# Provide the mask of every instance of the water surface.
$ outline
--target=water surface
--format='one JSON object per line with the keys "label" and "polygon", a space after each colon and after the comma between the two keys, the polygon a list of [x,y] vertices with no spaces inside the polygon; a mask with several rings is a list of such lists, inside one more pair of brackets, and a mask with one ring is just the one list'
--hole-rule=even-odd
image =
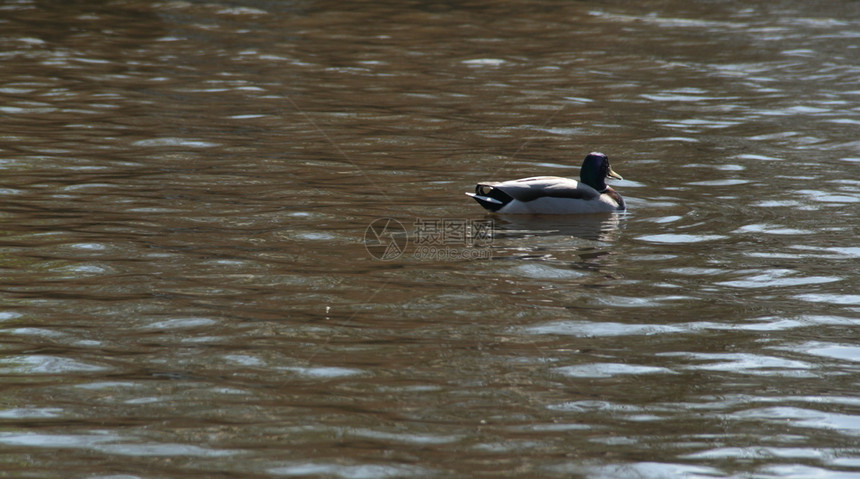
{"label": "water surface", "polygon": [[[665,2],[464,2],[115,2],[103,5],[21,1],[4,5],[0,33],[0,340],[0,475],[11,477],[661,477],[849,477],[860,473],[858,374],[857,204],[860,200],[858,124],[858,3],[845,0],[818,5],[782,0],[765,4]],[[581,158],[595,150],[608,154],[625,180],[612,182],[630,206],[624,215],[577,218],[489,217],[465,195],[477,181],[543,174],[577,176]]]}

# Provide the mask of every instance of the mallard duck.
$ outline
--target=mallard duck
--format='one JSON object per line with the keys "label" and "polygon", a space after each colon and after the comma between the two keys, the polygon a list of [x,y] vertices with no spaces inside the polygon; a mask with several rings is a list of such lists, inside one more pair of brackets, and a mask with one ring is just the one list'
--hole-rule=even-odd
{"label": "mallard duck", "polygon": [[490,212],[506,214],[579,214],[624,211],[625,207],[624,201],[619,194],[605,183],[605,179],[609,177],[619,179],[623,178],[611,169],[608,157],[602,153],[592,152],[584,159],[580,172],[580,182],[569,178],[549,176],[532,177],[495,183],[477,183],[474,193],[465,193]]}

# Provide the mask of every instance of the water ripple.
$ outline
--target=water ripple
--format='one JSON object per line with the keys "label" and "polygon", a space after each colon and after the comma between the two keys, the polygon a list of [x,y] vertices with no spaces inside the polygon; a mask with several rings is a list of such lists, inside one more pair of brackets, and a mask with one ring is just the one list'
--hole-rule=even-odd
{"label": "water ripple", "polygon": [[609,363],[594,363],[556,368],[555,371],[562,375],[571,377],[594,378],[607,378],[622,375],[637,375],[661,373],[666,374],[674,374],[674,372],[666,368],[627,364]]}
{"label": "water ripple", "polygon": [[814,377],[810,370],[815,369],[814,365],[807,362],[757,354],[739,353],[692,353],[675,352],[671,353],[660,353],[659,356],[670,357],[682,357],[697,363],[683,366],[684,369],[695,370],[720,371],[756,375],[769,376]]}
{"label": "water ripple", "polygon": [[661,234],[645,235],[636,237],[638,240],[656,243],[679,244],[699,243],[700,242],[714,241],[727,238],[725,235],[701,234],[688,234],[666,233]]}
{"label": "water ripple", "polygon": [[761,419],[769,422],[784,423],[788,422],[792,427],[815,428],[835,430],[846,435],[860,436],[860,418],[854,415],[834,413],[794,407],[770,407],[746,410],[732,414],[731,416],[742,419]]}
{"label": "water ripple", "polygon": [[321,475],[337,477],[345,479],[367,479],[397,477],[420,477],[428,475],[432,475],[432,471],[416,466],[403,466],[364,464],[356,465],[327,464],[315,462],[297,462],[289,465],[268,469],[267,473],[279,476],[307,476],[312,475],[317,476]]}

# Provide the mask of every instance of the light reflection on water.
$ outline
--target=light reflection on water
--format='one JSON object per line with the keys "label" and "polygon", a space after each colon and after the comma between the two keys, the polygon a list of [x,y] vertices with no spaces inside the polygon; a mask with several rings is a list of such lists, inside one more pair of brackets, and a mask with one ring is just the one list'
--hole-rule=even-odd
{"label": "light reflection on water", "polygon": [[[765,5],[576,3],[458,5],[129,2],[106,5],[16,3],[5,6],[0,54],[0,198],[0,285],[4,400],[0,406],[0,467],[6,474],[56,477],[137,474],[165,477],[211,476],[466,477],[479,473],[502,477],[733,477],[848,476],[859,472],[856,326],[860,309],[856,275],[857,125],[856,5],[848,1],[813,7],[782,1]],[[626,214],[577,218],[495,217],[491,236],[475,244],[453,241],[419,251],[414,229],[436,218],[466,225],[490,219],[463,194],[477,181],[544,174],[577,176],[576,164],[591,150],[605,151],[626,179],[613,183],[631,207]],[[367,226],[380,217],[397,219],[412,234],[404,254],[381,262],[362,244]]]}

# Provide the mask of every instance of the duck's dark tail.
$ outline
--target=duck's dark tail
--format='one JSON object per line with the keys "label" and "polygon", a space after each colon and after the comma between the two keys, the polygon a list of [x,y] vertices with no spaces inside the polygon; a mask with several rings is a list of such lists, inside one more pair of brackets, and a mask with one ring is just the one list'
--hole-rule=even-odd
{"label": "duck's dark tail", "polygon": [[491,212],[496,212],[508,204],[513,198],[501,190],[488,184],[476,184],[475,193],[464,193],[476,200],[482,207]]}

